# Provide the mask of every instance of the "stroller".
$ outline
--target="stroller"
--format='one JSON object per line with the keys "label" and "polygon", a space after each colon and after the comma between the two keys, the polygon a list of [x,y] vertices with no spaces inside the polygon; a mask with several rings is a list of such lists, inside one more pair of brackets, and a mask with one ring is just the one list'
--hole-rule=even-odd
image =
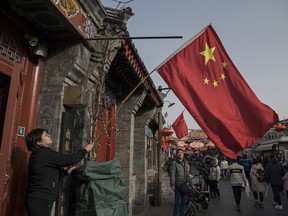
{"label": "stroller", "polygon": [[194,216],[196,215],[198,210],[199,210],[199,205],[202,209],[206,210],[207,208],[208,210],[210,198],[209,200],[210,193],[209,190],[202,190],[202,186],[201,182],[200,182],[193,184],[193,180],[194,176],[190,175],[189,176],[189,181],[190,189],[187,195],[187,203],[186,208],[184,214],[186,216]]}

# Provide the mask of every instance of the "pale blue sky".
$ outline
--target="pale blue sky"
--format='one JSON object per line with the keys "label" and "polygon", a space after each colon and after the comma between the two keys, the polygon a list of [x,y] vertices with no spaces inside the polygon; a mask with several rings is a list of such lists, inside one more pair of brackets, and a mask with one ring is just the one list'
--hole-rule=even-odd
{"label": "pale blue sky", "polygon": [[[274,109],[279,116],[279,119],[288,118],[288,19],[288,0],[244,0],[240,1],[224,0],[135,0],[125,5],[131,7],[135,15],[128,20],[127,28],[131,36],[183,36],[183,39],[149,40],[132,40],[149,73],[159,65],[182,45],[206,26],[211,23],[218,35],[228,54],[246,81],[261,101]],[[168,109],[168,103],[164,104],[163,110],[169,114],[166,120],[168,124],[172,124],[179,115],[185,109],[181,103],[171,90],[166,99],[177,104]],[[189,129],[199,129],[198,125],[186,110],[184,114]],[[167,84],[162,79],[158,73],[155,71],[151,77],[156,87],[160,85],[167,88]],[[103,5],[114,8],[119,4],[111,0],[102,0]],[[124,0],[121,2],[126,2],[129,0]]]}

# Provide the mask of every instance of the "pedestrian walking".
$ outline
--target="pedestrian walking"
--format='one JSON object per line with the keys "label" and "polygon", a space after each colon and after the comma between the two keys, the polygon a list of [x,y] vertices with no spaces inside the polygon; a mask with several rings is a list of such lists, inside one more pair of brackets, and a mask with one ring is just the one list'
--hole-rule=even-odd
{"label": "pedestrian walking", "polygon": [[264,195],[264,193],[266,188],[265,173],[264,169],[262,165],[257,158],[254,158],[250,173],[251,184],[253,193],[254,199],[255,200],[254,207],[263,207]]}
{"label": "pedestrian walking", "polygon": [[229,166],[228,167],[227,172],[227,176],[230,180],[230,181],[232,188],[234,197],[236,204],[237,207],[236,208],[237,211],[241,211],[240,203],[241,201],[242,188],[248,184],[244,170],[243,166],[239,164],[238,164],[236,159],[231,159],[232,164]]}
{"label": "pedestrian walking", "polygon": [[266,174],[267,182],[270,183],[273,192],[274,198],[274,203],[278,204],[274,207],[277,209],[283,210],[282,202],[280,194],[283,190],[283,181],[282,177],[285,175],[285,171],[284,169],[279,162],[276,157],[275,154],[271,154],[270,157],[270,162],[267,164],[266,169]]}
{"label": "pedestrian walking", "polygon": [[243,154],[243,158],[240,160],[240,164],[244,167],[244,170],[245,174],[250,186],[251,186],[251,181],[250,176],[251,166],[252,166],[251,162],[248,158],[246,154]]}
{"label": "pedestrian walking", "polygon": [[209,184],[210,186],[209,179],[211,163],[211,160],[213,157],[209,155],[206,155],[203,159],[201,169],[201,174],[204,180],[204,190],[209,190]]}
{"label": "pedestrian walking", "polygon": [[222,178],[226,179],[227,177],[226,173],[227,173],[228,166],[229,166],[228,162],[225,158],[220,162],[220,166]]}
{"label": "pedestrian walking", "polygon": [[[33,130],[27,135],[25,139],[28,150],[33,152],[30,156],[28,167],[28,186],[26,196],[26,208],[29,216],[50,216],[52,207],[58,195],[58,188],[60,172],[60,168],[68,166],[73,165],[81,161],[85,156],[89,152],[93,150],[94,144],[88,144],[84,149],[80,150],[74,154],[69,155],[65,154],[61,154],[53,150],[49,147],[52,143],[52,140],[46,129],[37,128]],[[70,171],[76,168],[75,166],[70,168]]]}
{"label": "pedestrian walking", "polygon": [[184,151],[181,149],[177,149],[176,154],[176,158],[175,160],[171,162],[170,173],[170,185],[172,189],[175,193],[175,201],[174,205],[173,216],[184,216],[184,212],[186,204],[186,196],[189,190],[188,185],[187,187],[189,175],[188,164],[186,160],[184,158]]}
{"label": "pedestrian walking", "polygon": [[212,157],[214,158],[211,158],[211,164],[210,171],[208,179],[209,179],[210,195],[211,198],[215,198],[220,199],[219,181],[220,181],[221,172],[220,168],[218,164],[218,159],[216,157]]}

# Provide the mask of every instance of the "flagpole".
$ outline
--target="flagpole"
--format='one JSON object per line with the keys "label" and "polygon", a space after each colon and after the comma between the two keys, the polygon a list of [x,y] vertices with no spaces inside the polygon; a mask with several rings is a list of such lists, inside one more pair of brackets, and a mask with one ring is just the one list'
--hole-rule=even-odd
{"label": "flagpole", "polygon": [[169,60],[177,53],[188,45],[194,40],[198,37],[210,26],[211,26],[211,23],[205,27],[199,32],[187,41],[180,47],[168,57],[159,65],[152,71],[158,71],[159,68],[163,65]]}
{"label": "flagpole", "polygon": [[[119,111],[131,96],[137,89],[139,86],[145,82],[145,80],[151,76],[153,72],[154,72],[156,71],[152,71],[138,83],[134,89],[132,89],[130,93],[122,100],[119,107],[116,111],[115,115],[117,115],[117,114]],[[97,135],[96,138],[95,137],[94,142],[99,140],[102,136],[104,132],[102,133],[100,133],[98,137]],[[107,124],[108,124],[112,121],[112,117],[111,117],[108,122]]]}
{"label": "flagpole", "polygon": [[138,39],[180,39],[184,37],[180,36],[141,36],[139,37],[106,37],[100,38],[102,37],[94,38],[84,38],[84,40],[89,40],[87,41],[92,40],[122,40],[129,39],[133,40]]}
{"label": "flagpole", "polygon": [[151,71],[145,78],[144,76],[144,79],[140,81],[142,82],[139,82],[135,88],[125,97],[127,98],[125,98],[121,101],[121,105],[120,106],[117,110],[119,111],[120,107],[121,109],[122,107],[131,96],[142,83],[144,83],[145,80],[152,75],[153,71],[154,72],[156,71],[155,70]]}

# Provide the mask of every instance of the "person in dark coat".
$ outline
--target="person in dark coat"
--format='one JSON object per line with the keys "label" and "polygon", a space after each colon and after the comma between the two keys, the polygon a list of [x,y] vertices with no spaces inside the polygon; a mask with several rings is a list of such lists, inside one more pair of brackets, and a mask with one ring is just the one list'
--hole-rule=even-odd
{"label": "person in dark coat", "polygon": [[273,192],[274,198],[274,202],[278,204],[274,207],[277,209],[283,209],[282,202],[280,194],[283,190],[283,181],[282,177],[285,175],[285,171],[284,169],[279,162],[276,157],[275,154],[271,154],[270,157],[270,162],[267,164],[266,169],[266,181],[271,184],[271,187]]}
{"label": "person in dark coat", "polygon": [[[33,152],[30,156],[28,167],[28,186],[26,196],[26,208],[29,216],[50,216],[52,207],[58,195],[58,188],[60,172],[60,169],[67,166],[73,165],[81,161],[85,156],[89,152],[93,150],[94,144],[89,144],[84,148],[80,150],[74,154],[69,155],[65,154],[61,154],[48,147],[52,144],[52,139],[45,129],[38,128],[33,130],[27,135],[25,139],[28,150]],[[71,167],[70,171],[76,168],[75,166]]]}
{"label": "person in dark coat", "polygon": [[206,155],[203,159],[202,167],[201,170],[201,174],[204,180],[204,190],[208,190],[210,184],[209,179],[211,163],[211,160],[213,157],[209,155]]}
{"label": "person in dark coat", "polygon": [[186,204],[186,193],[183,193],[184,191],[181,192],[180,187],[181,184],[185,184],[188,182],[189,174],[189,170],[188,163],[184,158],[184,151],[181,149],[177,149],[176,154],[176,160],[172,161],[170,171],[170,185],[172,189],[175,193],[175,202],[173,212],[173,216],[184,216],[184,211]]}
{"label": "person in dark coat", "polygon": [[251,162],[248,158],[246,154],[244,154],[242,159],[240,161],[240,166],[241,164],[244,168],[245,174],[250,186],[251,186],[251,181],[250,176],[251,166],[252,166]]}

